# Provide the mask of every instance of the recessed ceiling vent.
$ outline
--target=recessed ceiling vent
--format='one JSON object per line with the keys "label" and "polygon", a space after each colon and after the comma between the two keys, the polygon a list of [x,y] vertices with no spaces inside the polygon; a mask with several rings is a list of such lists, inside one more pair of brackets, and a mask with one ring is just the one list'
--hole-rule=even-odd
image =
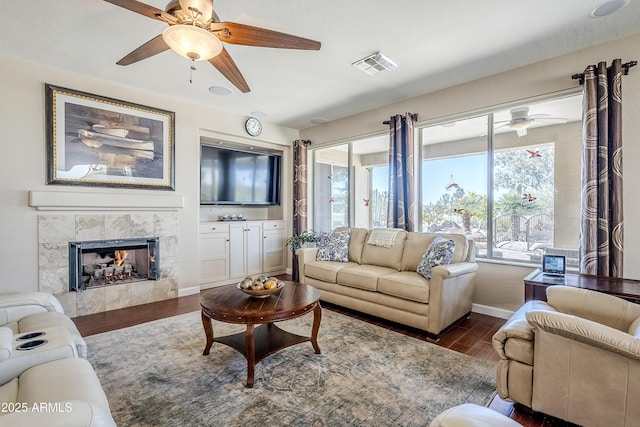
{"label": "recessed ceiling vent", "polygon": [[397,64],[380,52],[375,53],[370,55],[357,61],[352,64],[366,73],[372,75],[385,70],[393,70],[397,68]]}

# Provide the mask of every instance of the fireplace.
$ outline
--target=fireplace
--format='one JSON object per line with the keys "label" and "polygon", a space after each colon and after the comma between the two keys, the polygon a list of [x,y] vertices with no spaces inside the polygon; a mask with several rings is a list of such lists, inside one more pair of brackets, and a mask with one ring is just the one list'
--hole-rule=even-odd
{"label": "fireplace", "polygon": [[159,238],[155,237],[139,238],[69,242],[69,291],[80,291],[92,288],[149,280],[156,280],[160,279],[159,264]]}

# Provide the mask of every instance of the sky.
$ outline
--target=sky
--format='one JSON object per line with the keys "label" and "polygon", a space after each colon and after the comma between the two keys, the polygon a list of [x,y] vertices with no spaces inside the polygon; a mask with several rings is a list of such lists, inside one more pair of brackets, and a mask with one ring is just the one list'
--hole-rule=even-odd
{"label": "sky", "polygon": [[[467,156],[435,160],[423,162],[422,195],[422,204],[436,203],[444,193],[455,191],[455,187],[449,190],[445,189],[452,181],[464,189],[465,193],[475,192],[481,194],[486,194],[486,174],[486,154]],[[372,188],[387,191],[389,177],[388,166],[381,166],[373,169],[372,178]]]}

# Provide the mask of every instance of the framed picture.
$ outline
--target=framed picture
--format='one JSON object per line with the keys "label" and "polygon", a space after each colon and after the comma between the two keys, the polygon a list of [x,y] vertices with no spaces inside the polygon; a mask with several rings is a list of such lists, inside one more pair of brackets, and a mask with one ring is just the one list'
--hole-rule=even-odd
{"label": "framed picture", "polygon": [[175,163],[174,154],[174,132],[175,113],[91,94],[45,84],[47,143],[47,184],[138,188],[151,189],[174,190]]}

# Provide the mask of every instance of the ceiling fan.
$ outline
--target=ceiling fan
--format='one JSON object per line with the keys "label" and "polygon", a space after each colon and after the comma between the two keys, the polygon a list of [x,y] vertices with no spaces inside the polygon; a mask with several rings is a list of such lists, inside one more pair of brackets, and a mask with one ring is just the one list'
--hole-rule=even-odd
{"label": "ceiling fan", "polygon": [[161,21],[169,25],[162,33],[139,47],[118,61],[118,65],[129,65],[165,51],[171,48],[179,54],[193,61],[207,61],[214,67],[243,93],[249,92],[250,88],[234,61],[221,42],[242,45],[277,48],[309,50],[320,50],[321,42],[266,29],[230,22],[221,22],[218,16],[213,9],[213,0],[173,0],[168,3],[164,11],[136,0],[104,0],[110,3],[153,19]]}
{"label": "ceiling fan", "polygon": [[568,121],[568,118],[557,117],[553,117],[548,114],[535,114],[529,115],[529,107],[517,107],[510,110],[511,120],[507,121],[502,121],[496,122],[496,125],[502,123],[502,125],[496,127],[496,129],[507,127],[515,131],[519,137],[527,135],[527,128],[531,126],[535,122],[543,122],[548,121],[554,123],[564,123]]}

